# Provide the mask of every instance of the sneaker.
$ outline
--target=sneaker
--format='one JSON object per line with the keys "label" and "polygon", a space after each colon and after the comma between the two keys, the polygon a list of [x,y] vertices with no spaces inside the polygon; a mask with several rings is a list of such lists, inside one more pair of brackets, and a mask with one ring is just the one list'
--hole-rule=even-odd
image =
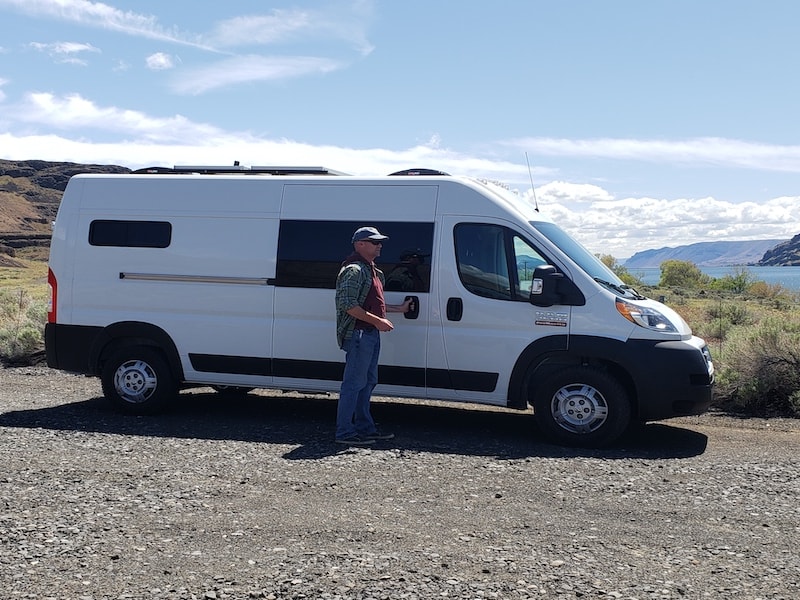
{"label": "sneaker", "polygon": [[345,438],[336,438],[335,442],[340,444],[361,446],[364,445],[370,445],[375,443],[375,439],[371,439],[366,436],[355,435]]}
{"label": "sneaker", "polygon": [[377,430],[371,434],[367,434],[363,437],[369,440],[387,440],[392,439],[396,436],[393,433],[381,431],[382,430]]}

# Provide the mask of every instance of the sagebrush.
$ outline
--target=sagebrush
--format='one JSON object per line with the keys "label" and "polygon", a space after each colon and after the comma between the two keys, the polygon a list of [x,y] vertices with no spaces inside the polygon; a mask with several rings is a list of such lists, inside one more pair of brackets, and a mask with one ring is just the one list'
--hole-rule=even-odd
{"label": "sagebrush", "polygon": [[22,289],[0,289],[0,356],[6,360],[16,360],[22,357],[31,355],[43,348],[43,331],[47,313],[47,306],[46,301],[34,298],[30,293]]}

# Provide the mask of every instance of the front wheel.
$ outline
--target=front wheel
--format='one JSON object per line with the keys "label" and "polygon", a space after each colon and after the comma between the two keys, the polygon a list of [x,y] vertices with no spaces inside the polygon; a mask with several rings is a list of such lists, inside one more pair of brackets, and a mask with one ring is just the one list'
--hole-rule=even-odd
{"label": "front wheel", "polygon": [[116,408],[132,414],[150,414],[160,411],[177,393],[177,386],[167,363],[161,353],[147,346],[132,346],[121,348],[112,354],[102,367],[101,380],[104,396]]}
{"label": "front wheel", "polygon": [[535,391],[533,401],[535,417],[546,434],[558,443],[571,446],[592,447],[602,447],[616,440],[627,428],[631,419],[631,406],[627,391],[619,381],[605,371],[589,367],[570,367],[550,375]]}

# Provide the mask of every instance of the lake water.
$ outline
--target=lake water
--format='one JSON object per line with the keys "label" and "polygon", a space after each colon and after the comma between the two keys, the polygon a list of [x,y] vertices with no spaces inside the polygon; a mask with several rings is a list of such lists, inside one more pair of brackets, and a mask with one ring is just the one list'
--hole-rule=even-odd
{"label": "lake water", "polygon": [[[746,269],[755,280],[760,280],[770,284],[779,284],[792,291],[800,291],[800,267],[769,267],[747,266]],[[660,278],[660,268],[632,268],[628,271],[633,275],[641,278],[646,285],[656,285]],[[713,278],[720,278],[726,275],[735,275],[737,267],[700,267],[701,271]]]}

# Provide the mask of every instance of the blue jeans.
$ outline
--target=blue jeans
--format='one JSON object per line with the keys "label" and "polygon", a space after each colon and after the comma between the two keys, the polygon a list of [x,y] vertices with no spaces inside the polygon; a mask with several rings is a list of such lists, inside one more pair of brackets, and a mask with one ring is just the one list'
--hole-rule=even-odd
{"label": "blue jeans", "polygon": [[365,330],[355,329],[351,338],[345,341],[343,348],[346,353],[346,362],[337,409],[336,438],[341,439],[359,435],[366,435],[375,432],[376,428],[370,412],[370,400],[372,392],[378,380],[378,361],[380,350],[380,333],[376,330]]}

